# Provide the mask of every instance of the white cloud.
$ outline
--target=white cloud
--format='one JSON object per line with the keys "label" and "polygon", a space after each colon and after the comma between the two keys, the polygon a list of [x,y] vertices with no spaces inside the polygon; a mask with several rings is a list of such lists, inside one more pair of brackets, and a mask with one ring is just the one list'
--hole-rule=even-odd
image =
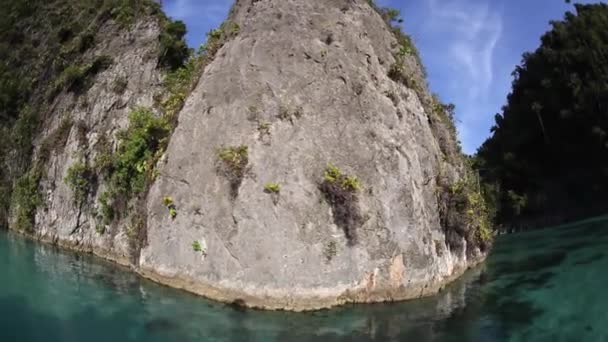
{"label": "white cloud", "polygon": [[469,88],[468,97],[473,100],[486,96],[494,78],[493,57],[496,46],[502,34],[502,19],[498,12],[491,11],[488,3],[483,1],[449,0],[428,0],[430,18],[427,22],[427,30],[434,34],[449,37],[443,40],[449,57],[446,62],[455,61],[454,69],[458,73],[457,78],[461,86],[465,83]]}
{"label": "white cloud", "polygon": [[496,84],[504,81],[502,75],[504,67],[496,54],[503,32],[503,18],[495,0],[423,0],[426,5],[426,19],[422,27],[423,35],[428,42],[423,55],[431,61],[431,78],[433,86],[442,90],[441,95],[448,101],[456,104],[459,137],[466,153],[473,153],[482,139],[487,133],[491,120],[489,115],[496,105]]}

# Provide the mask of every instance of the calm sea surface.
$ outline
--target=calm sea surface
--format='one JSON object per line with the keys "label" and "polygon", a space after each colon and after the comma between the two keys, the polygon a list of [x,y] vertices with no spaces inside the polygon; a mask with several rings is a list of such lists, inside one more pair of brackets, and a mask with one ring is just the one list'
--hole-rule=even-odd
{"label": "calm sea surface", "polygon": [[312,313],[267,312],[251,310],[238,310],[144,280],[122,268],[87,255],[81,255],[34,243],[0,230],[0,342],[35,342],[196,341],[503,341],[608,341],[608,219],[598,219],[568,226],[500,237],[486,264],[470,272],[437,296],[402,303],[350,306]]}

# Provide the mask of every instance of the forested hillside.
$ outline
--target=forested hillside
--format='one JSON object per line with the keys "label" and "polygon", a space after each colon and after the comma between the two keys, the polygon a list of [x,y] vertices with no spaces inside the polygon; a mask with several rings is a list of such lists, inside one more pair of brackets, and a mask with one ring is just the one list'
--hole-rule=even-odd
{"label": "forested hillside", "polygon": [[[87,92],[94,84],[98,75],[118,64],[119,43],[130,44],[132,50],[136,35],[133,28],[139,22],[155,23],[160,22],[163,29],[157,39],[160,44],[157,55],[143,56],[153,60],[164,69],[174,70],[183,64],[190,51],[182,38],[185,33],[185,26],[179,22],[173,23],[164,15],[159,4],[148,0],[0,0],[0,7],[4,13],[0,16],[0,118],[0,210],[0,227],[8,226],[9,209],[12,203],[16,224],[22,229],[31,229],[37,206],[43,202],[38,188],[47,171],[45,164],[53,153],[63,149],[67,142],[72,128],[76,126],[84,137],[91,129],[84,121],[77,119],[77,112],[91,113],[93,107]],[[123,71],[109,86],[117,99],[124,92],[129,82],[130,75]],[[37,142],[41,145],[36,151],[36,140],[53,129],[51,122],[56,119],[62,123],[42,141]],[[61,101],[68,98],[70,105],[60,106]],[[118,43],[110,44],[108,37],[115,37]],[[35,153],[37,162],[31,162]]]}
{"label": "forested hillside", "polygon": [[541,37],[541,45],[536,51],[524,54],[522,63],[513,72],[513,87],[501,114],[496,115],[492,135],[478,151],[477,165],[484,179],[486,196],[496,198],[497,218],[499,222],[513,224],[538,220],[550,223],[555,223],[605,212],[608,186],[608,4],[583,5],[577,3],[575,13],[566,13],[564,20],[552,22],[552,29]]}

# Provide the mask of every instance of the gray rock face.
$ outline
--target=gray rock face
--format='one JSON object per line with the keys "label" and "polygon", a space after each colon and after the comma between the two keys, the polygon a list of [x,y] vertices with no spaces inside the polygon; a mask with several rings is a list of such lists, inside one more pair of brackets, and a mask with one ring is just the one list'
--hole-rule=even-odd
{"label": "gray rock face", "polygon": [[[434,292],[470,264],[464,251],[457,255],[449,252],[439,221],[435,188],[441,154],[416,93],[387,78],[387,70],[394,61],[391,48],[396,42],[383,21],[365,1],[314,1],[239,1],[231,19],[240,25],[240,35],[226,44],[204,74],[181,113],[157,181],[150,192],[148,202],[148,245],[142,252],[139,266],[146,275],[214,298],[267,308],[312,309],[353,301],[366,302],[411,298]],[[350,247],[343,231],[335,224],[334,213],[319,189],[325,167],[330,163],[359,178],[363,185],[358,202],[364,223],[356,228],[357,242]],[[231,194],[231,184],[218,169],[218,147],[248,145],[248,167],[235,198]],[[264,185],[270,181],[282,185],[277,199],[264,192]],[[168,196],[174,200],[178,214],[173,220],[161,200]],[[193,240],[202,242],[204,253],[192,249]],[[386,93],[398,94],[395,102]]]}
{"label": "gray rock face", "polygon": [[[107,55],[112,56],[114,63],[106,70],[96,76],[94,84],[84,95],[78,95],[65,91],[56,98],[52,107],[53,112],[45,123],[46,130],[41,134],[36,143],[37,158],[40,158],[40,151],[46,140],[55,134],[66,121],[70,121],[65,146],[54,146],[46,163],[46,176],[40,185],[44,201],[36,216],[36,233],[40,239],[52,241],[68,247],[96,253],[124,264],[129,264],[128,242],[124,230],[110,231],[110,234],[99,235],[97,231],[101,221],[95,216],[98,210],[98,201],[91,197],[87,203],[79,205],[74,202],[73,192],[65,181],[68,170],[74,163],[88,161],[91,165],[100,151],[100,146],[105,140],[110,147],[116,147],[117,141],[116,132],[128,125],[128,112],[135,106],[152,106],[154,94],[160,90],[162,76],[157,67],[157,60],[159,24],[155,21],[139,21],[129,30],[124,30],[117,24],[104,25],[98,35],[104,38],[96,48],[89,52],[92,56]],[[97,194],[101,194],[105,186],[102,177],[98,177]],[[116,89],[116,82],[126,82],[123,89]]]}
{"label": "gray rock face", "polygon": [[[407,299],[432,294],[483,257],[481,252],[462,249],[451,251],[440,223],[437,184],[439,175],[457,181],[463,174],[461,163],[445,161],[426,113],[416,92],[387,77],[398,43],[382,19],[365,0],[238,0],[229,19],[239,25],[239,34],[223,46],[187,99],[166,152],[158,165],[159,175],[146,197],[147,243],[134,262],[129,250],[126,220],[106,234],[98,234],[97,195],[82,206],[74,204],[72,192],[64,181],[69,166],[80,160],[94,160],[101,137],[116,146],[115,132],[128,124],[127,111],[136,106],[154,106],[154,95],[160,91],[161,73],[157,68],[158,23],[141,21],[127,33],[113,35],[110,26],[106,42],[93,53],[112,55],[116,63],[96,77],[93,87],[80,97],[65,93],[57,98],[45,132],[36,145],[58,128],[68,113],[78,124],[71,129],[65,149],[52,152],[42,186],[46,200],[36,215],[36,235],[41,239],[99,255],[133,267],[144,276],[218,300],[269,309],[310,310],[351,302],[375,302]],[[360,218],[351,226],[354,239],[349,240],[337,217],[338,213],[320,189],[327,165],[337,165],[345,174],[357,176],[362,185],[352,206]],[[229,179],[217,153],[222,147],[247,146],[247,157],[241,180]],[[124,93],[116,94],[111,85],[119,76],[129,80]],[[279,183],[279,193],[265,192],[265,184]],[[177,215],[170,215],[165,198],[170,197]],[[103,179],[99,179],[97,194],[104,189]]]}

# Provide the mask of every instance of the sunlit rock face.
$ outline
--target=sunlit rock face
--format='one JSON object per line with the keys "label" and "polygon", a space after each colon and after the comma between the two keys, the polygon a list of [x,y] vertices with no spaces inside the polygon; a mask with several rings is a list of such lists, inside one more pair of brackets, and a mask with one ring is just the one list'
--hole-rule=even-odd
{"label": "sunlit rock face", "polygon": [[[301,310],[318,308],[349,302],[367,302],[406,299],[434,292],[477,260],[466,257],[466,251],[450,252],[440,222],[435,183],[440,168],[458,178],[459,168],[442,160],[440,148],[416,92],[388,78],[387,73],[394,60],[395,38],[379,15],[364,1],[315,0],[311,1],[237,1],[229,19],[239,25],[239,35],[224,46],[212,64],[208,66],[181,113],[157,181],[148,198],[148,245],[142,252],[139,267],[149,276],[218,299],[259,307]],[[345,175],[357,176],[361,185],[346,208],[334,205],[323,187],[327,165],[334,165]],[[223,148],[246,146],[246,161],[241,178],[235,182],[226,172],[221,154]],[[167,214],[162,199],[168,195],[174,200],[179,214],[174,218]],[[193,241],[204,242],[204,253],[193,251]],[[277,194],[265,190],[266,184],[281,184]]]}
{"label": "sunlit rock face", "polygon": [[[115,63],[98,74],[84,94],[62,93],[54,99],[44,124],[47,129],[34,141],[38,152],[46,138],[58,130],[67,114],[75,123],[66,138],[65,148],[55,150],[43,164],[47,171],[40,185],[44,202],[36,211],[34,236],[66,247],[91,252],[129,266],[146,277],[218,300],[268,309],[311,310],[347,303],[401,300],[432,294],[483,258],[483,253],[458,237],[459,248],[453,248],[454,237],[447,239],[440,215],[439,178],[457,182],[465,174],[462,161],[441,151],[444,146],[456,146],[455,136],[443,126],[437,125],[423,103],[429,96],[425,86],[413,90],[387,76],[400,46],[386,23],[366,0],[237,0],[223,29],[232,31],[229,38],[206,67],[175,118],[177,122],[164,155],[159,159],[149,191],[139,195],[137,208],[128,207],[107,228],[100,220],[100,196],[108,186],[101,174],[87,202],[75,205],[72,189],[64,182],[69,168],[79,160],[95,161],[103,147],[116,151],[121,141],[116,133],[129,125],[128,112],[137,107],[155,108],[162,97],[164,72],[158,64],[160,23],[152,18],[138,18],[126,31],[111,22],[101,27],[96,47],[87,53],[112,56]],[[137,212],[143,224],[140,248],[133,249],[133,212]],[[418,79],[424,74],[414,56],[405,56],[405,67]],[[117,80],[127,80],[121,90],[116,91]]]}

